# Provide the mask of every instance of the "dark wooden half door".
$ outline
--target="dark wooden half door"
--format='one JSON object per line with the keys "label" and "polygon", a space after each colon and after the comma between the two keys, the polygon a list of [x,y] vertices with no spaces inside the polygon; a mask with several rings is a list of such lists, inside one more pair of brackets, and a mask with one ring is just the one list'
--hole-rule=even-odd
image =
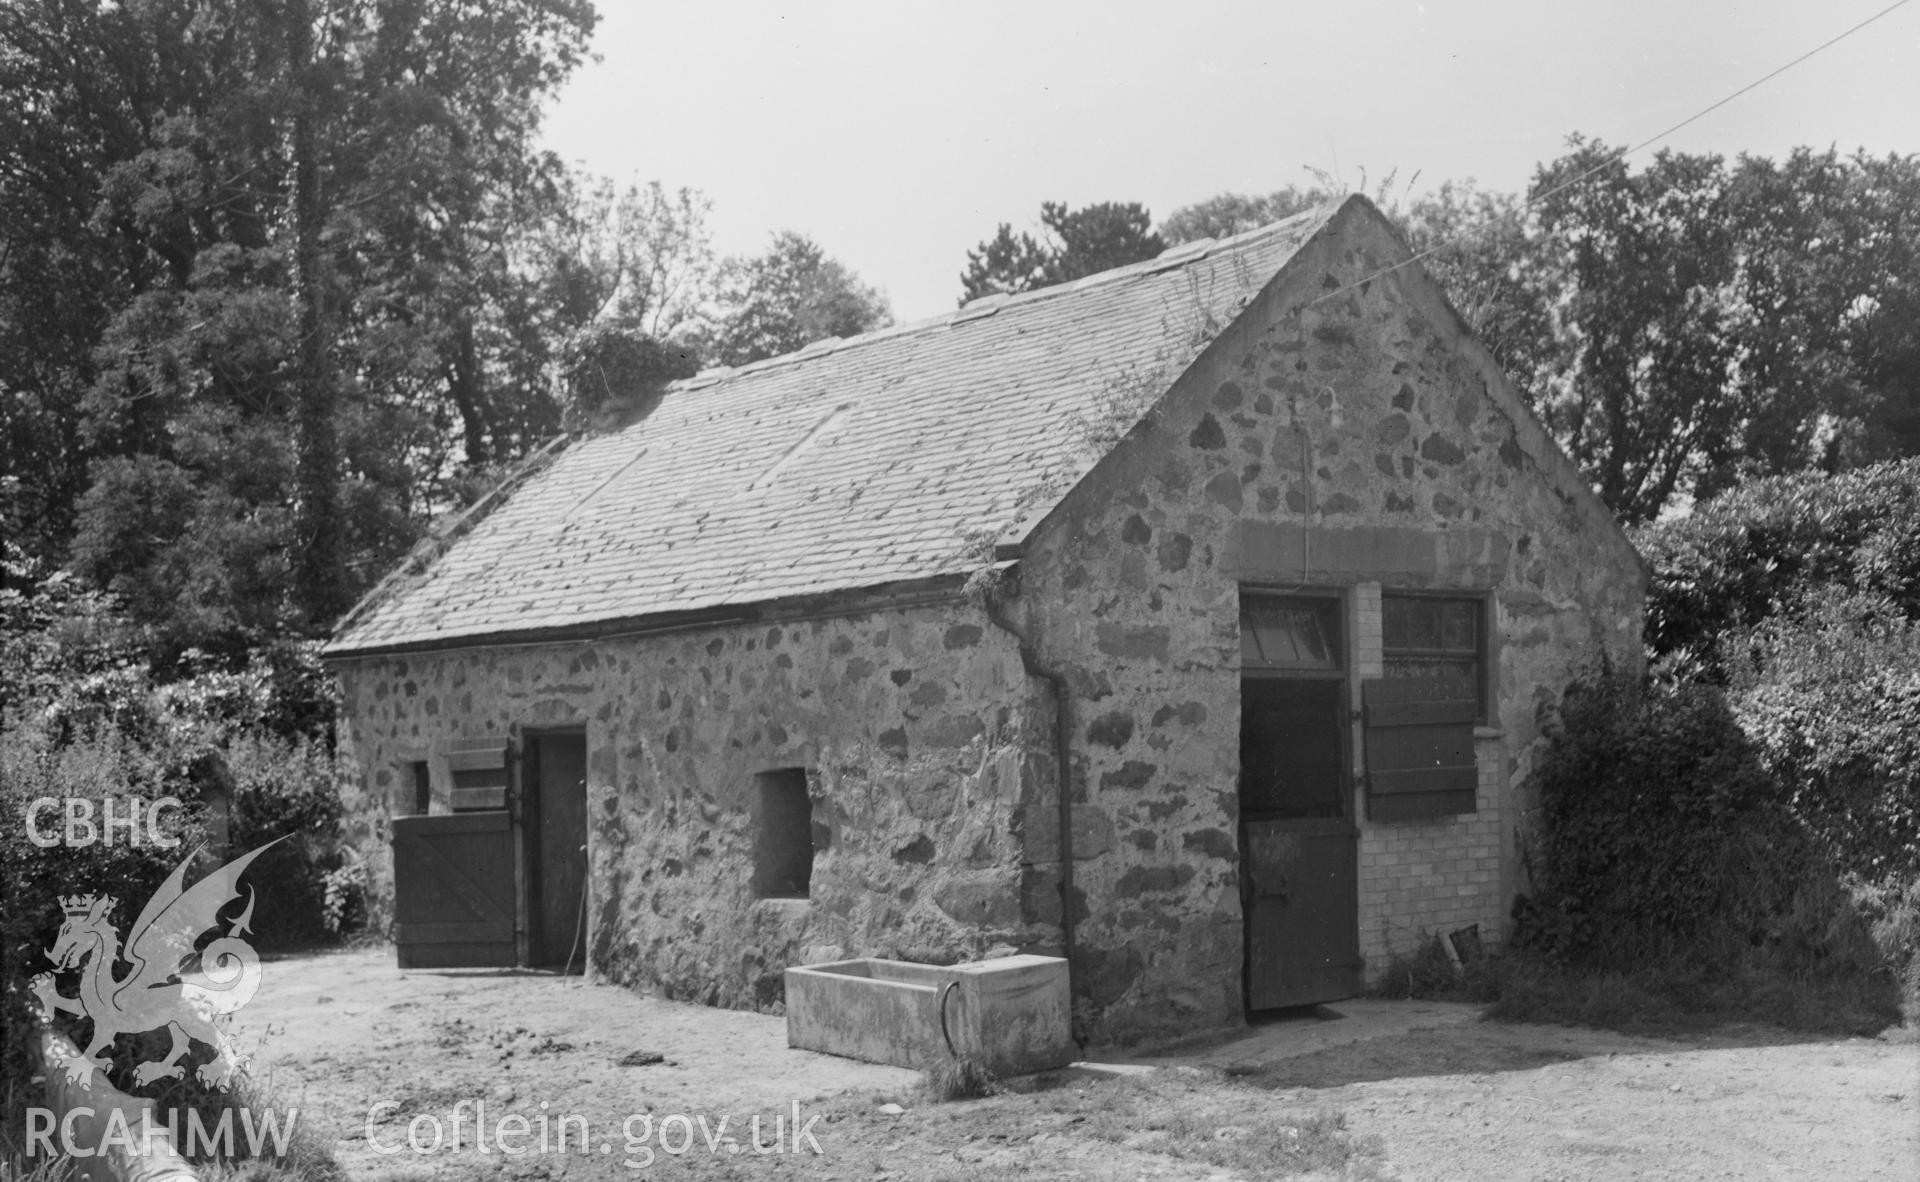
{"label": "dark wooden half door", "polygon": [[515,964],[515,871],[512,827],[507,811],[396,817],[393,821],[395,892],[395,938],[400,968],[471,967],[507,967]]}
{"label": "dark wooden half door", "polygon": [[525,767],[528,828],[532,852],[529,880],[530,960],[534,966],[563,966],[569,962],[584,970],[584,905],[587,879],[586,774],[586,739],[581,733],[539,734],[528,739]]}
{"label": "dark wooden half door", "polygon": [[1250,679],[1243,680],[1240,787],[1243,914],[1245,918],[1247,1005],[1252,1010],[1319,1003],[1351,996],[1358,990],[1357,829],[1352,820],[1343,733],[1346,724],[1345,683],[1337,679]]}

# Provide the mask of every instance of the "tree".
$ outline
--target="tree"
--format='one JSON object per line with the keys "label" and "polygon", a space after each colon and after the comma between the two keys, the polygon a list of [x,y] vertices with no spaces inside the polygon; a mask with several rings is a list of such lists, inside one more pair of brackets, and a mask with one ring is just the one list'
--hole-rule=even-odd
{"label": "tree", "polygon": [[1002,222],[994,236],[968,253],[968,269],[962,274],[963,292],[961,304],[988,294],[1008,294],[1042,288],[1155,257],[1165,249],[1166,243],[1151,230],[1151,215],[1142,204],[1105,202],[1072,209],[1061,202],[1044,202],[1040,220],[1052,235],[1043,242]]}
{"label": "tree", "polygon": [[1047,284],[1069,281],[1158,256],[1167,246],[1151,229],[1151,214],[1140,203],[1098,203],[1071,210],[1062,203],[1043,203],[1041,220],[1058,237],[1059,247],[1050,257],[1045,278]]}
{"label": "tree", "polygon": [[450,438],[463,438],[468,465],[511,456],[557,424],[557,407],[510,381],[517,272],[507,262],[509,241],[553,199],[552,162],[532,147],[542,102],[581,59],[594,17],[586,0],[392,0],[373,7],[336,0],[178,3],[173,0],[21,0],[0,10],[0,80],[15,97],[0,113],[0,391],[7,434],[10,520],[35,519],[34,553],[71,561],[96,584],[128,591],[128,605],[172,647],[234,648],[285,629],[319,630],[407,543],[446,474]]}
{"label": "tree", "polygon": [[1448,182],[1408,203],[1394,215],[1413,250],[1485,346],[1527,398],[1546,386],[1560,370],[1567,349],[1554,324],[1554,302],[1562,277],[1518,195],[1481,191],[1473,182]]}
{"label": "tree", "polygon": [[1206,238],[1223,238],[1250,231],[1305,211],[1330,199],[1331,194],[1320,188],[1303,189],[1290,186],[1268,194],[1255,196],[1226,192],[1176,210],[1159,226],[1159,234],[1170,246]]}
{"label": "tree", "polygon": [[528,245],[526,265],[539,276],[541,298],[553,308],[562,333],[590,324],[611,322],[659,341],[710,333],[718,295],[719,267],[706,223],[712,202],[699,191],[683,187],[670,193],[659,181],[620,187],[609,179],[568,176],[565,199],[558,213],[536,228]]}
{"label": "tree", "polygon": [[1651,518],[1701,470],[1723,467],[1736,460],[1742,419],[1734,395],[1728,288],[1734,278],[1734,234],[1725,204],[1725,173],[1720,159],[1662,152],[1640,175],[1632,174],[1617,152],[1574,138],[1574,152],[1538,170],[1534,184],[1541,230],[1553,245],[1567,280],[1560,310],[1576,341],[1565,380],[1541,391],[1535,407],[1615,512],[1630,522]]}
{"label": "tree", "polygon": [[528,373],[528,382],[557,382],[556,394],[571,424],[596,422],[604,411],[632,410],[668,381],[697,371],[702,346],[715,332],[721,270],[705,224],[711,202],[700,192],[685,187],[671,193],[658,181],[618,187],[609,179],[571,177],[562,211],[536,231],[523,262],[534,277],[538,317],[527,342],[529,352],[544,351],[557,370]]}
{"label": "tree", "polygon": [[1559,283],[1553,311],[1567,349],[1554,374],[1536,390],[1537,410],[1615,511],[1628,521],[1648,520],[1679,498],[1704,499],[1753,477],[1821,467],[1831,470],[1908,451],[1919,442],[1920,338],[1913,315],[1920,307],[1920,160],[1795,151],[1785,161],[1662,153],[1636,174],[1603,144],[1575,136],[1569,154],[1538,169],[1533,188],[1538,240]]}
{"label": "tree", "polygon": [[1050,252],[1032,236],[1024,232],[1016,233],[1009,224],[1001,222],[994,237],[968,252],[968,267],[962,276],[963,290],[961,304],[987,295],[1019,293],[1045,285]]}
{"label": "tree", "polygon": [[1744,398],[1758,407],[1747,449],[1757,468],[1786,473],[1812,462],[1829,471],[1884,458],[1920,453],[1920,157],[1841,156],[1800,148],[1777,163],[1764,158],[1742,157],[1728,179],[1727,203],[1741,240],[1740,277],[1735,316],[1742,353],[1738,372]]}
{"label": "tree", "polygon": [[892,323],[886,297],[860,281],[850,269],[830,258],[810,238],[792,231],[777,232],[767,253],[753,258],[729,260],[726,271],[723,313],[711,346],[711,356],[721,364],[735,366],[791,352],[823,338],[854,336]]}

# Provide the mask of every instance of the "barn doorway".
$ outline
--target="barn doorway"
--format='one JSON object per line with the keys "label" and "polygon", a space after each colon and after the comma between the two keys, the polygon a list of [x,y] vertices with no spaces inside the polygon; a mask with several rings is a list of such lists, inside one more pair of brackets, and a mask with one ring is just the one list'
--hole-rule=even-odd
{"label": "barn doorway", "polygon": [[569,964],[584,972],[585,908],[587,881],[586,777],[587,773],[586,738],[583,729],[528,731],[523,750],[524,824],[528,854],[527,899],[529,963],[535,967],[561,967]]}
{"label": "barn doorway", "polygon": [[1357,829],[1347,773],[1349,725],[1341,601],[1333,596],[1270,595],[1247,591],[1241,599],[1242,688],[1239,780],[1241,880],[1245,940],[1244,983],[1248,1011],[1313,1004],[1352,996],[1358,989]]}
{"label": "barn doorway", "polygon": [[422,761],[412,760],[405,802],[415,815],[396,816],[392,823],[394,878],[394,932],[399,968],[509,967],[518,963],[517,835],[508,806],[510,747],[503,737],[485,737],[454,742],[445,754],[451,781],[447,813],[427,814],[421,798]]}

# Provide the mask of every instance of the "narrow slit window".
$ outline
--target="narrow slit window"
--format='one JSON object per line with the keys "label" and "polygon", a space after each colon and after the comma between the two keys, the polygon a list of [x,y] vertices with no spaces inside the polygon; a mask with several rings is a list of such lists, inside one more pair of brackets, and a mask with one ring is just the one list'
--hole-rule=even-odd
{"label": "narrow slit window", "polygon": [[808,898],[816,843],[807,771],[803,768],[789,768],[760,773],[756,778],[752,820],[755,834],[753,887],[755,895],[761,898]]}
{"label": "narrow slit window", "polygon": [[427,760],[415,760],[408,763],[409,787],[412,797],[412,811],[414,815],[425,815],[430,812],[431,796],[430,766]]}

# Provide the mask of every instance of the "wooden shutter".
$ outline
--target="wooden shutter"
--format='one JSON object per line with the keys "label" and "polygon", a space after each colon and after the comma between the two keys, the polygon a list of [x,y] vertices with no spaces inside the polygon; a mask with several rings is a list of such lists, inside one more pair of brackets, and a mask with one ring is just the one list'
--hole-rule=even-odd
{"label": "wooden shutter", "polygon": [[454,812],[505,810],[507,806],[507,762],[508,744],[505,739],[489,738],[457,742],[448,750],[448,764],[453,780],[451,807]]}
{"label": "wooden shutter", "polygon": [[1478,775],[1474,751],[1474,729],[1478,716],[1478,702],[1462,695],[1458,682],[1436,678],[1396,678],[1363,682],[1369,818],[1376,821],[1411,820],[1475,812]]}

